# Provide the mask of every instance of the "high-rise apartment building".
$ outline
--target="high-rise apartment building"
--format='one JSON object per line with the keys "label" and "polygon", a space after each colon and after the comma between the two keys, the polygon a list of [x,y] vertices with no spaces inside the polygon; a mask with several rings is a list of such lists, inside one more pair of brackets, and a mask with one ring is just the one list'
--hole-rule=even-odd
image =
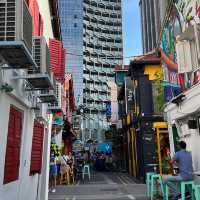
{"label": "high-rise apartment building", "polygon": [[[73,74],[74,79],[75,97],[82,93],[80,96],[85,107],[83,121],[83,126],[82,126],[84,138],[86,140],[90,138],[102,140],[105,130],[109,128],[109,124],[106,113],[109,109],[111,98],[109,82],[114,81],[114,70],[116,65],[122,64],[123,60],[122,22],[122,11],[121,0],[60,0],[60,8],[62,31],[64,46],[68,52],[77,55],[67,55],[67,71]],[[78,62],[76,66],[74,65],[68,66],[74,62]],[[75,76],[79,73],[78,77]]]}
{"label": "high-rise apartment building", "polygon": [[141,20],[141,26],[142,40],[143,52],[144,54],[151,51],[156,47],[156,43],[158,39],[159,35],[160,28],[161,24],[160,13],[160,0],[140,0],[139,4],[140,8]]}

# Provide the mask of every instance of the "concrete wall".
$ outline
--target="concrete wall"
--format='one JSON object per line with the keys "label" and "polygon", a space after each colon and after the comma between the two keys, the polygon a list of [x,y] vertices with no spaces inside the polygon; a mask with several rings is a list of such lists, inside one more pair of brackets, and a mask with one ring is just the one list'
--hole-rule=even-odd
{"label": "concrete wall", "polygon": [[49,38],[53,38],[53,32],[51,22],[50,10],[49,5],[49,1],[47,0],[38,0],[39,8],[39,9],[44,21],[44,31],[43,33],[47,41],[48,44],[49,42]]}
{"label": "concrete wall", "polygon": [[118,108],[117,93],[117,86],[115,82],[108,82],[109,88],[110,86],[111,96],[111,109],[112,113],[111,118],[111,123],[117,123],[118,119]]}
{"label": "concrete wall", "polygon": [[200,91],[200,84],[198,84],[183,94],[187,95],[186,96],[185,100],[178,106],[174,104],[170,103],[166,106],[165,111],[167,114],[168,121],[169,123],[169,127],[170,141],[172,149],[174,152],[173,147],[174,143],[172,135],[172,125],[175,124],[178,130],[178,134],[181,140],[184,140],[187,144],[187,146],[188,150],[192,152],[193,159],[193,163],[194,171],[200,171],[200,136],[199,128],[197,129],[189,129],[187,123],[189,119],[193,119],[200,116],[200,106],[199,102],[200,96],[199,89]]}

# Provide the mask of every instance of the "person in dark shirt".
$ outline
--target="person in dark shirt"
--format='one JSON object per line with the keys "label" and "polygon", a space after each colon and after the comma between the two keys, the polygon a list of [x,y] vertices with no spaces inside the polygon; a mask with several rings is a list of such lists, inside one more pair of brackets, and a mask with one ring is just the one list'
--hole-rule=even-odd
{"label": "person in dark shirt", "polygon": [[188,181],[193,180],[193,169],[192,160],[192,156],[190,152],[186,150],[186,144],[184,141],[180,141],[179,143],[180,149],[174,156],[170,163],[173,166],[175,164],[178,166],[179,172],[177,175],[173,176],[163,176],[163,183],[168,185],[171,190],[173,193],[173,200],[178,200],[180,196],[180,194],[177,188],[177,183],[179,183],[182,181]]}

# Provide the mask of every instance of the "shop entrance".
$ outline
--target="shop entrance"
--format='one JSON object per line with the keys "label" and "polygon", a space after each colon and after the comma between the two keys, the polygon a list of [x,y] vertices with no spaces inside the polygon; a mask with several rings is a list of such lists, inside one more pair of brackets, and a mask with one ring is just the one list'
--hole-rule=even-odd
{"label": "shop entrance", "polygon": [[170,157],[170,149],[169,136],[168,132],[167,123],[165,122],[156,122],[153,124],[154,130],[155,128],[156,140],[156,147],[157,159],[159,168],[159,172],[161,175],[166,174],[170,174],[171,172],[171,168],[169,163]]}

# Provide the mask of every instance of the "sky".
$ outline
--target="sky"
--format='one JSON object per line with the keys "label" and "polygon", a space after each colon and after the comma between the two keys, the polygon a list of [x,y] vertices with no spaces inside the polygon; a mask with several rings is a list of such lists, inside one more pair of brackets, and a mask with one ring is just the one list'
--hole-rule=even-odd
{"label": "sky", "polygon": [[[139,0],[123,0],[123,28],[124,48],[124,57],[134,56],[142,54],[142,45],[141,38],[140,19]],[[125,63],[128,64],[129,64],[129,59],[125,59]]]}

